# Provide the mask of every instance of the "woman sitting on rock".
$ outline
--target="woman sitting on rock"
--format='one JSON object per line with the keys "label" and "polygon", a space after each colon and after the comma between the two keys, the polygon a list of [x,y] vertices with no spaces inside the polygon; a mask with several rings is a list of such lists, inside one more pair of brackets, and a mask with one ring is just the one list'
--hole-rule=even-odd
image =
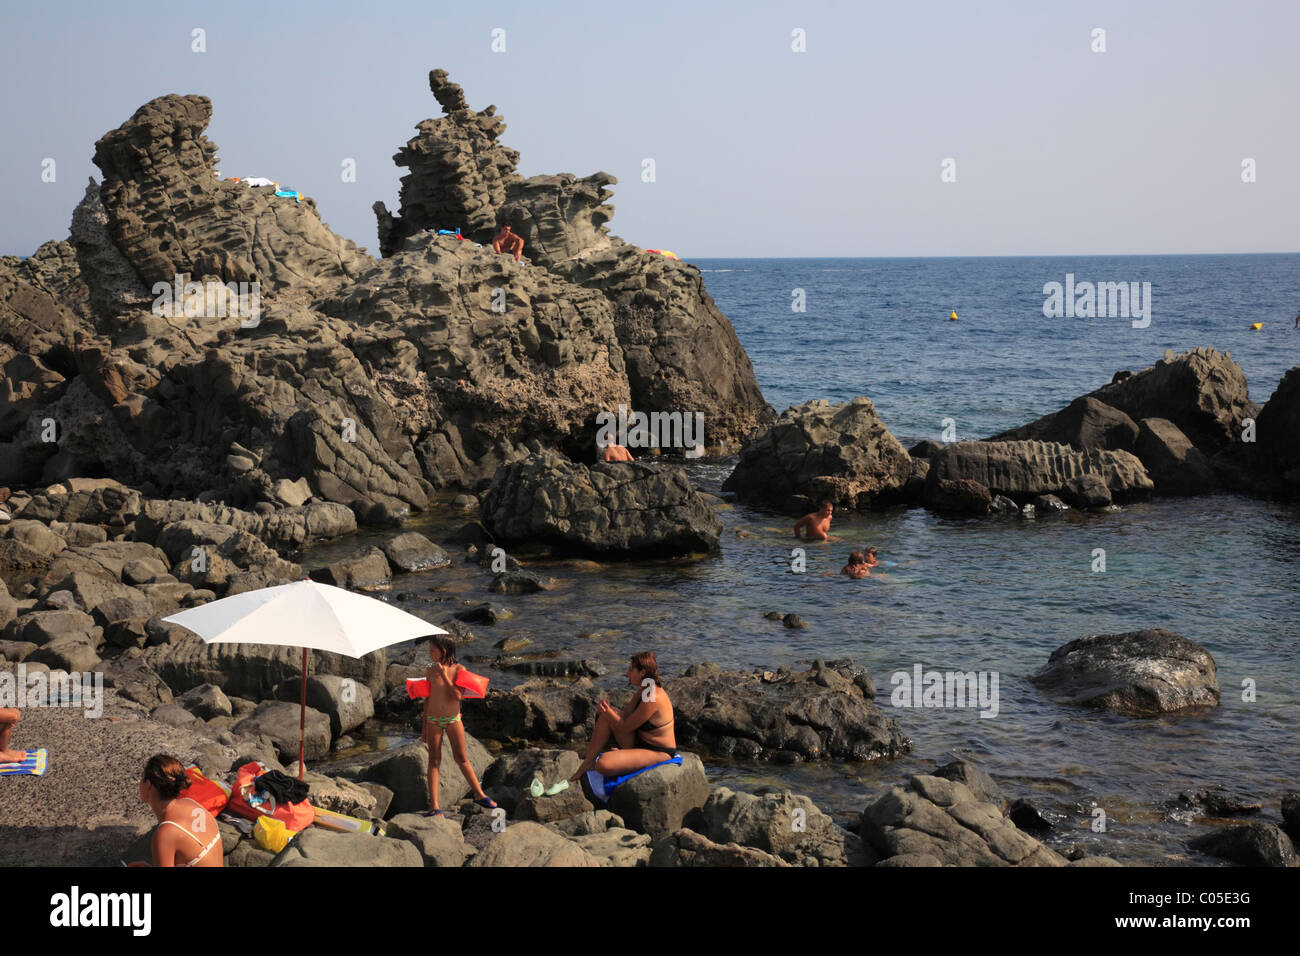
{"label": "woman sitting on rock", "polygon": [[160,754],[151,758],[146,765],[139,787],[140,799],[149,805],[160,822],[152,837],[152,858],[156,867],[223,867],[223,848],[216,820],[196,801],[180,795],[190,784],[190,779],[176,757]]}
{"label": "woman sitting on rock", "polygon": [[677,755],[672,704],[662,684],[655,655],[647,651],[632,656],[627,672],[628,683],[639,690],[619,712],[605,699],[598,706],[599,713],[585,757],[580,767],[569,779],[576,784],[592,768],[606,776],[617,776],[630,773],[670,759]]}

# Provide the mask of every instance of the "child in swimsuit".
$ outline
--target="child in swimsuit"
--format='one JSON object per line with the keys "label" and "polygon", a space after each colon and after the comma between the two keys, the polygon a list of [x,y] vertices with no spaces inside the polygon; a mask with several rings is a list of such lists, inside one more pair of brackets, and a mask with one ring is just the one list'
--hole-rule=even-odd
{"label": "child in swimsuit", "polygon": [[140,799],[151,807],[160,822],[152,837],[152,858],[156,867],[223,867],[223,856],[220,833],[215,819],[196,801],[180,795],[191,782],[176,757],[159,754],[150,759],[145,768],[139,787]]}
{"label": "child in swimsuit", "polygon": [[425,701],[422,719],[422,739],[429,748],[428,779],[430,798],[429,816],[442,816],[443,812],[438,805],[439,774],[444,732],[448,737],[454,758],[475,797],[475,803],[488,809],[496,809],[497,804],[484,793],[466,751],[466,737],[460,711],[463,691],[454,683],[460,666],[456,661],[456,644],[449,635],[435,635],[428,638],[431,664],[427,672],[429,694]]}
{"label": "child in swimsuit", "polygon": [[859,551],[853,551],[848,558],[848,562],[842,569],[840,573],[856,580],[870,575],[869,565],[865,561],[863,554]]}

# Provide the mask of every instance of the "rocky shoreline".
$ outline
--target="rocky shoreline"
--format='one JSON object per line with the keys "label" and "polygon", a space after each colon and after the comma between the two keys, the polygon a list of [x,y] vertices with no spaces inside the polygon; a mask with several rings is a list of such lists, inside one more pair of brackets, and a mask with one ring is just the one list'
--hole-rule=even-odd
{"label": "rocky shoreline", "polygon": [[[147,757],[165,750],[220,776],[252,758],[277,768],[297,754],[299,653],[289,647],[208,645],[163,617],[232,594],[302,579],[304,550],[370,528],[385,538],[311,571],[313,579],[358,591],[386,591],[404,576],[469,564],[501,595],[549,589],[532,559],[687,560],[721,550],[724,501],[695,487],[675,459],[689,450],[662,440],[652,461],[596,463],[597,415],[622,405],[657,415],[707,413],[707,447],[741,452],[725,494],[780,513],[804,513],[824,498],[852,510],[921,505],[943,515],[1045,515],[1071,508],[1103,510],[1140,497],[1233,491],[1287,499],[1300,493],[1300,367],[1291,370],[1264,408],[1249,401],[1244,374],[1228,355],[1200,348],[1114,380],[1056,413],[990,439],[901,446],[864,398],[774,411],[762,400],[748,357],[693,266],[631,246],[609,233],[608,174],[521,177],[494,106],[476,113],[442,70],[429,83],[444,115],[424,122],[394,160],[407,170],[396,214],[377,202],[382,260],[331,232],[311,200],[291,203],[217,175],[207,98],[169,95],[151,101],[94,146],[102,183],[92,182],[72,218],[70,237],[0,265],[0,670],[49,687],[74,675],[103,675],[103,714],[25,703],[15,743],[50,746],[54,768],[45,778],[8,778],[0,792],[0,863],[108,865],[133,854],[152,821],[134,798],[135,775]],[[415,714],[403,682],[422,671],[409,648],[354,658],[312,654],[307,744],[313,800],[326,809],[385,823],[387,837],[308,830],[276,857],[222,824],[230,865],[644,866],[1107,865],[1115,861],[1037,840],[1044,816],[962,760],[865,796],[854,820],[835,821],[801,794],[710,786],[708,760],[889,762],[913,748],[906,729],[880,707],[871,674],[851,660],[810,660],[806,670],[726,671],[701,659],[670,681],[685,761],[626,783],[604,809],[586,790],[532,798],[528,783],[566,778],[593,722],[603,661],[516,661],[525,681],[465,705],[474,767],[509,816],[505,829],[467,802],[459,774],[442,774],[443,820],[424,819],[426,751],[419,743],[318,764],[373,720],[407,725]],[[1054,652],[1032,680],[1046,697],[1127,717],[1202,712],[1220,701],[1215,661],[1205,649],[1171,631],[1082,636]],[[1278,794],[1282,823],[1253,821],[1208,833],[1190,849],[1244,864],[1285,865],[1293,859],[1300,794]],[[207,290],[256,281],[261,291],[257,315],[211,310]],[[507,612],[489,604],[461,607],[439,624],[464,642]],[[450,494],[463,526],[436,542],[404,525],[413,515],[443,509]],[[1261,810],[1265,800],[1233,800],[1190,796],[1184,811],[1219,820]],[[485,245],[504,221],[526,240],[520,264]],[[158,309],[158,286],[179,289],[177,309]],[[50,830],[58,832],[61,857],[50,860]]]}

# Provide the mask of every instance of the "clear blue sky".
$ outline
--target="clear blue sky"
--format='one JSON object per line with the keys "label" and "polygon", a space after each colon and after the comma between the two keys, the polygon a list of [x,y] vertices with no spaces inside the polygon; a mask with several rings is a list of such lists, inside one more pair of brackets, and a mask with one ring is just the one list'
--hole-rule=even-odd
{"label": "clear blue sky", "polygon": [[[1300,2],[1276,2],[818,2],[492,3],[388,2],[57,2],[5,2],[0,46],[7,91],[0,108],[0,253],[28,254],[48,238],[63,238],[89,175],[94,142],[151,98],[167,93],[203,93],[215,103],[208,135],[218,146],[222,175],[268,176],[312,196],[334,230],[377,252],[372,202],[395,206],[400,172],[390,159],[420,120],[440,113],[426,85],[430,68],[447,68],[477,110],[495,103],[509,125],[504,141],[521,152],[522,174],[607,171],[619,177],[612,231],[641,246],[672,248],[684,257],[1076,254],[1270,252],[1300,250],[1300,126],[1293,106],[1300,79]],[[207,53],[191,52],[191,29],[206,30]],[[1258,182],[1241,183],[1241,161],[1256,160]],[[343,158],[357,160],[357,182],[340,181]],[[955,158],[957,182],[941,183],[941,161]],[[56,159],[57,182],[41,182],[43,158]],[[641,183],[641,161],[656,161],[657,182]],[[1092,30],[1105,28],[1107,52],[1092,53]],[[794,28],[806,30],[807,53],[790,50]],[[506,52],[491,52],[493,28],[505,29]]]}

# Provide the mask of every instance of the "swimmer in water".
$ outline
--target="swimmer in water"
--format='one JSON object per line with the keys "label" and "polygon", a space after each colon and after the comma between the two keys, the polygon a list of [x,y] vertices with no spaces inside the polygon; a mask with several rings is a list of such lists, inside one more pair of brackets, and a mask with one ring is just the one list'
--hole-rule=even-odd
{"label": "swimmer in water", "polygon": [[850,555],[847,563],[840,573],[849,577],[855,580],[870,576],[870,570],[864,559],[862,552],[858,551],[854,551]]}
{"label": "swimmer in water", "polygon": [[806,533],[803,537],[810,541],[833,541],[842,540],[829,534],[829,528],[833,513],[833,506],[829,500],[822,500],[819,511],[806,515],[798,521],[794,527],[794,536],[799,539],[801,529],[805,529]]}

